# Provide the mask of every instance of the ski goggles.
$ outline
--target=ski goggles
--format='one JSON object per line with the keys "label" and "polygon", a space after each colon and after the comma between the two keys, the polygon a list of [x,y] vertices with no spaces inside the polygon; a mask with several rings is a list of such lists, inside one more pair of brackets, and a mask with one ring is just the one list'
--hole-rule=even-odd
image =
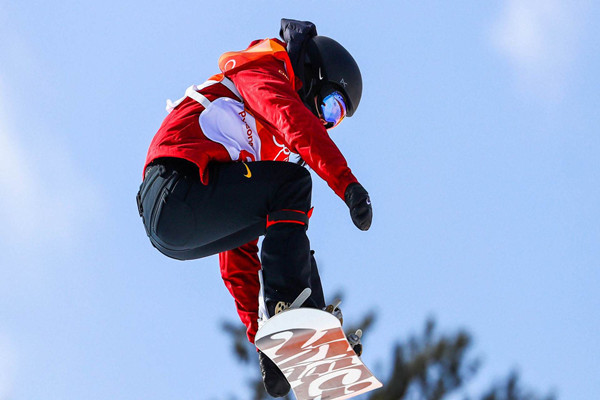
{"label": "ski goggles", "polygon": [[347,110],[346,105],[344,99],[342,95],[339,91],[334,91],[325,97],[321,102],[320,107],[319,106],[322,119],[327,123],[325,128],[330,129],[338,125],[343,119],[346,115]]}

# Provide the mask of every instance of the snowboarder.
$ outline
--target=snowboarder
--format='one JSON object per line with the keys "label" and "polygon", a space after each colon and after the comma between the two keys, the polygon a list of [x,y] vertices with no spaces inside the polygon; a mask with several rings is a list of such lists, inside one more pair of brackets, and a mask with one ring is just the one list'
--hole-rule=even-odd
{"label": "snowboarder", "polygon": [[[247,328],[248,339],[253,343],[259,320],[268,318],[287,306],[307,287],[313,292],[303,306],[324,309],[325,301],[316,263],[306,233],[311,212],[311,176],[304,163],[313,169],[349,207],[351,219],[360,230],[369,230],[372,218],[372,208],[368,193],[353,175],[340,151],[327,134],[327,130],[337,126],[345,116],[352,116],[359,104],[362,91],[362,80],[358,66],[350,54],[335,40],[317,34],[315,24],[282,18],[280,35],[283,40],[273,39],[255,40],[246,50],[226,53],[219,58],[220,74],[215,75],[203,84],[191,86],[177,102],[167,102],[168,115],[151,142],[144,168],[143,181],[137,196],[138,209],[151,243],[166,256],[180,260],[188,260],[219,254],[220,270],[226,286],[233,296],[240,319]],[[259,351],[260,366],[267,392],[274,397],[284,396],[291,388],[280,370]],[[257,239],[264,236],[259,260]],[[298,155],[300,162],[289,162],[292,155]]]}

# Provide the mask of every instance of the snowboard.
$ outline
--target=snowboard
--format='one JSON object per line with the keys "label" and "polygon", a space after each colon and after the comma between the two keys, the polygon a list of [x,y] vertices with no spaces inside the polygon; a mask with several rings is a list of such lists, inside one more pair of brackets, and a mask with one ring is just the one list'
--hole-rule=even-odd
{"label": "snowboard", "polygon": [[267,320],[259,329],[255,338],[255,345],[277,365],[286,377],[295,395],[298,400],[322,400],[347,399],[383,386],[372,374],[352,349],[341,326],[339,319],[327,312],[310,308],[297,308],[284,311]]}

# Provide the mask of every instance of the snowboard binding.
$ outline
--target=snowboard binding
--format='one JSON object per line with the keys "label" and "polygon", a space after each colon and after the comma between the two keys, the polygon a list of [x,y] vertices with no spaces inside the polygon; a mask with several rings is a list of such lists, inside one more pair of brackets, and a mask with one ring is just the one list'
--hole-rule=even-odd
{"label": "snowboard binding", "polygon": [[[292,303],[288,303],[281,301],[275,303],[272,307],[268,307],[270,312],[271,317],[284,311],[300,308],[312,293],[310,288],[305,288]],[[355,353],[360,357],[363,349],[361,339],[363,333],[361,329],[357,329],[354,333],[346,334],[347,339]],[[341,300],[337,299],[333,303],[326,306],[323,310],[337,317],[343,327],[343,314],[339,306],[341,304]]]}
{"label": "snowboard binding", "polygon": [[[357,329],[354,333],[346,334],[346,337],[352,348],[359,357],[361,356],[362,352],[362,345],[361,341],[362,335],[362,329]],[[324,311],[330,313],[339,319],[341,324],[343,325],[343,315],[341,310],[338,306],[341,304],[341,300],[337,299],[334,303],[329,305],[324,308]]]}

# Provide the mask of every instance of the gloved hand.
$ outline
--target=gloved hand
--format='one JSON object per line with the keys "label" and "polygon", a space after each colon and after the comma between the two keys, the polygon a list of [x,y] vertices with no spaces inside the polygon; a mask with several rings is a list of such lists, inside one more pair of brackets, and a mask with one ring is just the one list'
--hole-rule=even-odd
{"label": "gloved hand", "polygon": [[351,217],[354,224],[361,230],[365,231],[369,229],[372,221],[372,211],[371,202],[368,193],[361,184],[356,182],[351,184],[346,188],[345,195],[345,202],[349,208]]}

